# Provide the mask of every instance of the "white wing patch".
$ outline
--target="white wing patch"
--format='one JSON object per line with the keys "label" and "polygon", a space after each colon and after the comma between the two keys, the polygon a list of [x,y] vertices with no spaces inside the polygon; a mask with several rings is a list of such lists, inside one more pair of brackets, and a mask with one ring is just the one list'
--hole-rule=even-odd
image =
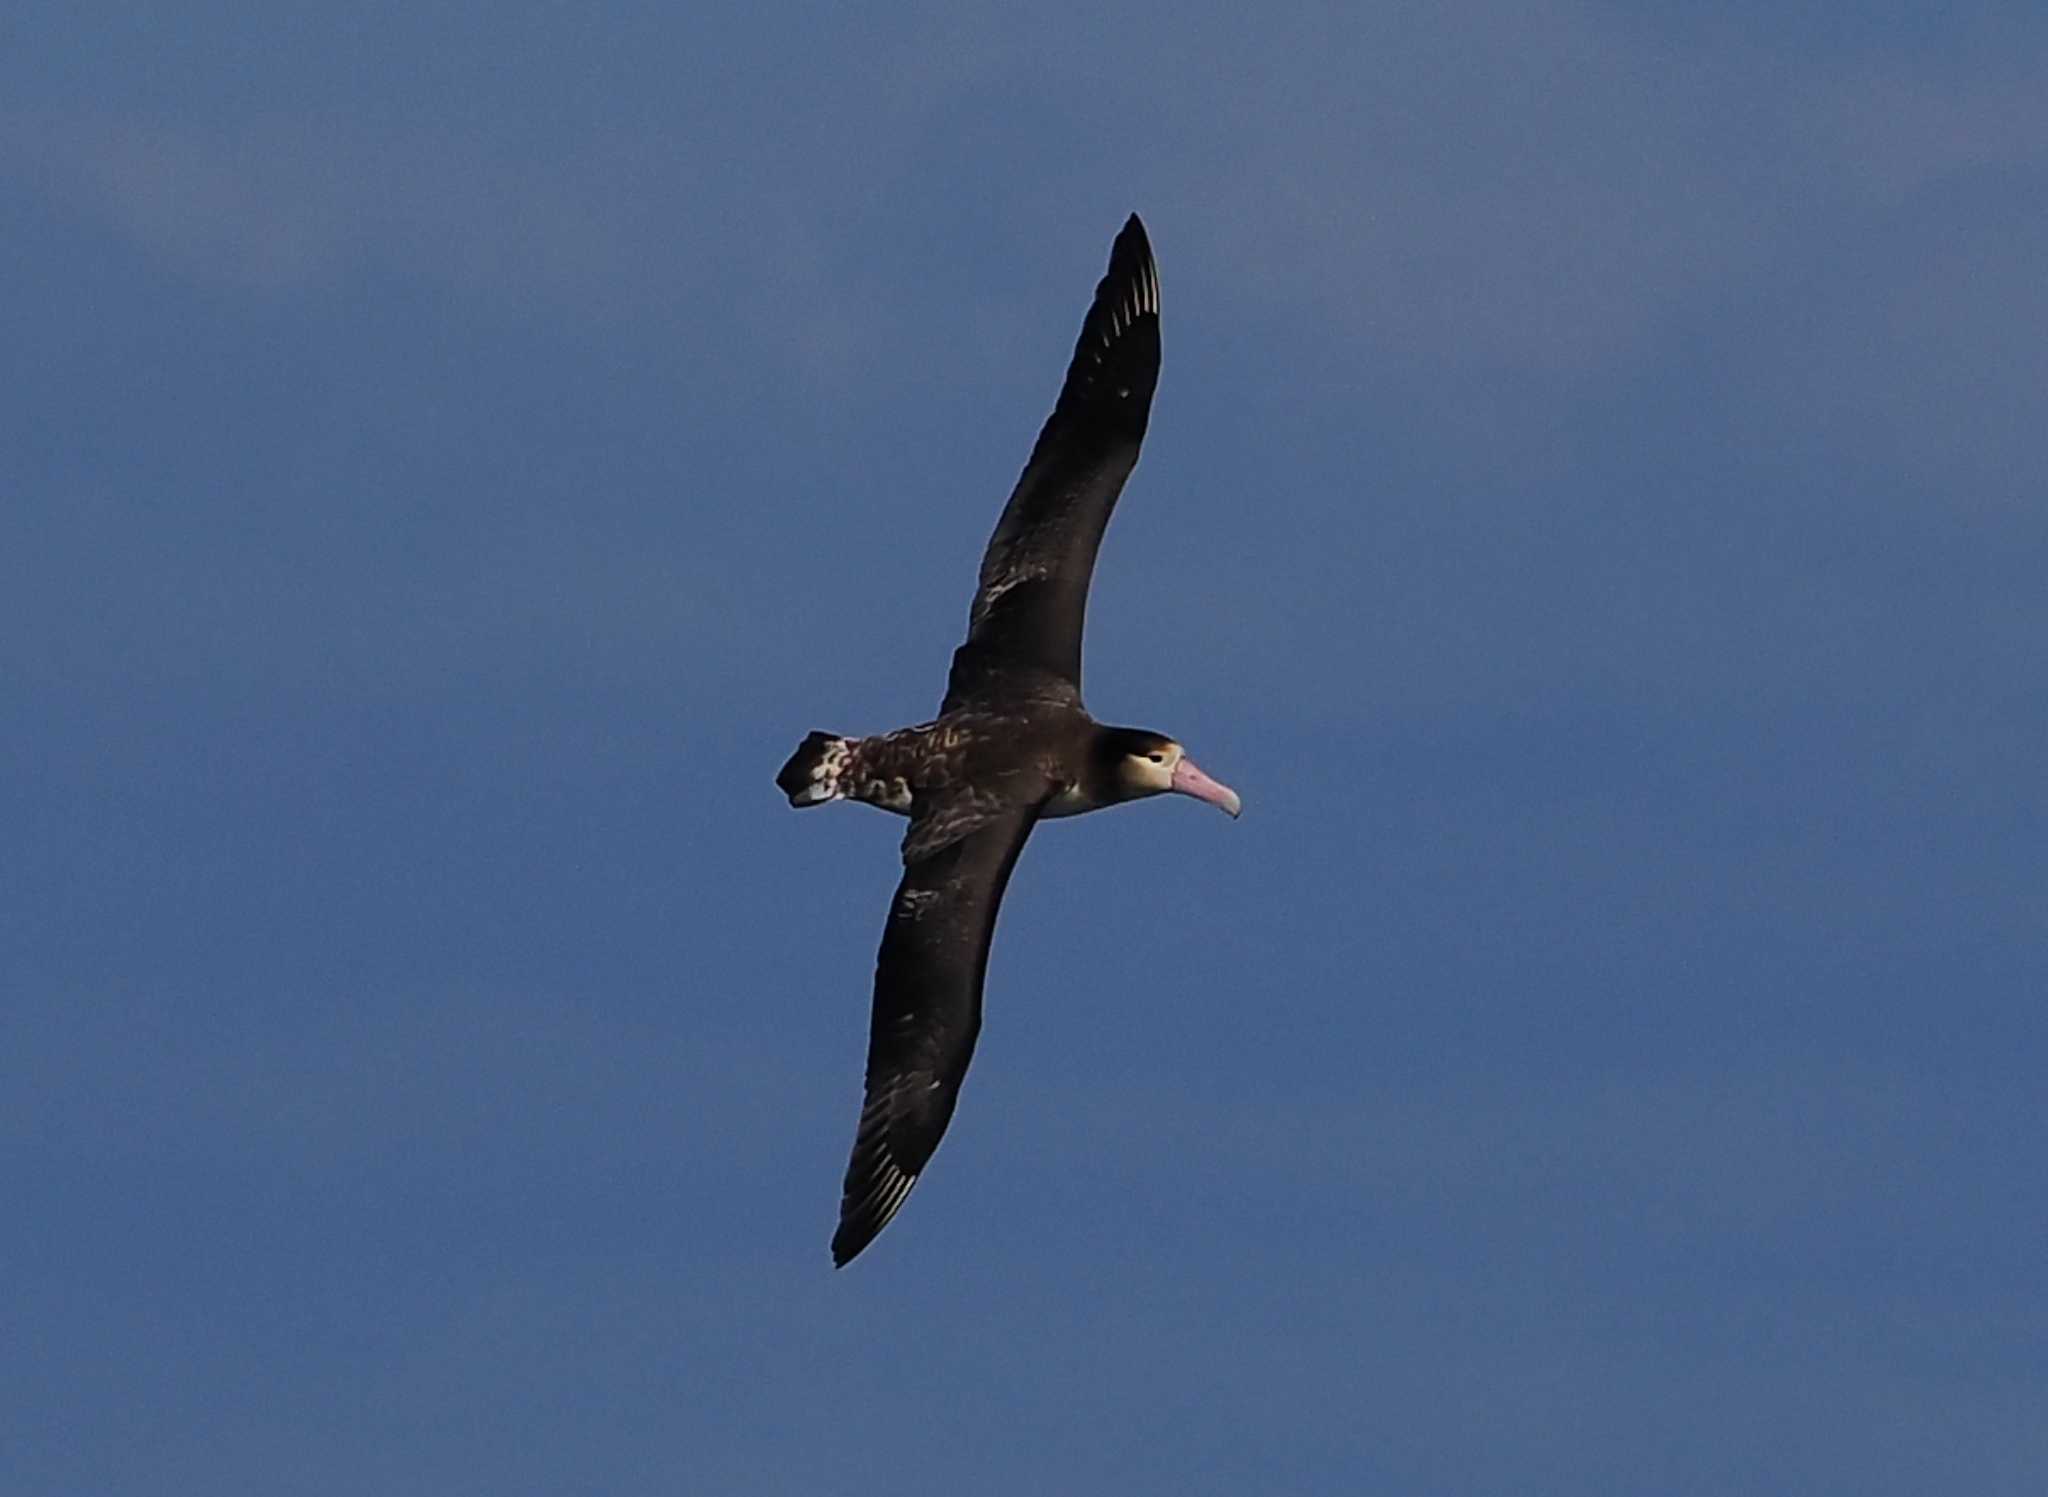
{"label": "white wing patch", "polygon": [[934,905],[938,904],[943,898],[943,891],[935,889],[919,889],[907,888],[900,891],[896,899],[893,913],[896,918],[914,921],[922,919]]}
{"label": "white wing patch", "polygon": [[875,1214],[877,1232],[893,1218],[916,1181],[917,1176],[903,1173],[891,1163],[885,1165],[880,1181],[881,1187],[870,1210]]}
{"label": "white wing patch", "polygon": [[1126,289],[1126,297],[1109,309],[1106,328],[1101,340],[1104,347],[1108,347],[1143,314],[1160,312],[1160,302],[1156,268],[1148,261],[1138,267],[1137,273]]}
{"label": "white wing patch", "polygon": [[1005,593],[1024,583],[1045,578],[1050,575],[1050,566],[1043,560],[1024,559],[1007,565],[983,586],[976,601],[976,613],[981,616]]}
{"label": "white wing patch", "polygon": [[[859,1200],[849,1202],[843,1214],[843,1221],[871,1219],[870,1239],[884,1228],[899,1209],[918,1178],[917,1174],[905,1171],[896,1165],[885,1141],[879,1143],[878,1154]],[[869,1114],[886,1111],[894,1094],[894,1088],[876,1100],[876,1105],[864,1110],[863,1131],[869,1126]]]}

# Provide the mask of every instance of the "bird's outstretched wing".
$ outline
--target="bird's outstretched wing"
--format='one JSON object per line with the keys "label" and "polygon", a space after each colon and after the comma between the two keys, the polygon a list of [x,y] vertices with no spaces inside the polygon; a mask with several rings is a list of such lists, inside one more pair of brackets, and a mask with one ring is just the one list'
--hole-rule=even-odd
{"label": "bird's outstretched wing", "polygon": [[1097,551],[1117,498],[1139,455],[1160,367],[1159,292],[1156,268],[1143,226],[1134,213],[1114,241],[1108,267],[1084,321],[1059,399],[998,522],[982,562],[967,641],[955,654],[944,711],[998,693],[1078,699],[1085,607]]}
{"label": "bird's outstretched wing", "polygon": [[839,1224],[831,1244],[835,1265],[843,1266],[871,1242],[898,1210],[940,1140],[951,1118],[980,1027],[983,983],[997,909],[1012,870],[1040,810],[1034,806],[1010,811],[907,867],[891,905],[878,957],[863,1110],[845,1182]]}

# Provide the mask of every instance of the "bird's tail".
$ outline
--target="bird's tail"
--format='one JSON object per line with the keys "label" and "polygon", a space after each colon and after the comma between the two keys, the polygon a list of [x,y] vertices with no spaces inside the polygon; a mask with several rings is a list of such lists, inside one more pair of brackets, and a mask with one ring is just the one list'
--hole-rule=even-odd
{"label": "bird's tail", "polygon": [[776,785],[787,795],[791,805],[798,808],[819,804],[842,797],[846,792],[841,783],[855,740],[814,731],[807,736],[776,776]]}

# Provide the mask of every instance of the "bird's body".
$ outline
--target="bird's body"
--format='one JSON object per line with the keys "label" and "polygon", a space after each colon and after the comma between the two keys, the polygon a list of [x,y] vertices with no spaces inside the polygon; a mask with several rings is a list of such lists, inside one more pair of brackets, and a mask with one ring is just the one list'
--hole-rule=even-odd
{"label": "bird's body", "polygon": [[997,908],[1015,860],[1035,823],[1169,791],[1193,796],[1238,815],[1238,796],[1199,770],[1174,740],[1145,730],[1104,726],[1088,714],[1080,695],[1081,639],[1088,585],[1103,531],[1142,441],[1159,367],[1158,283],[1144,229],[1134,214],[1116,239],[1062,390],[984,556],[967,641],[957,650],[938,719],[866,739],[811,733],[776,777],[794,807],[853,798],[909,817],[901,851],[906,870],[890,908],[877,965],[865,1099],[832,1250],[841,1265],[865,1247],[899,1208],[950,1120],[980,1026],[983,979]]}

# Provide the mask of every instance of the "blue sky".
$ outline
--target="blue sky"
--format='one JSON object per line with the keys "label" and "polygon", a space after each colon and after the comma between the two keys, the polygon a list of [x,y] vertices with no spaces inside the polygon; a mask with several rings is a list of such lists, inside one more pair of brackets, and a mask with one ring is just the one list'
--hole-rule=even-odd
{"label": "blue sky", "polygon": [[[2035,6],[1518,6],[796,9],[606,5],[93,8],[23,4],[0,30],[0,1178],[6,1299],[0,1437],[9,1493],[908,1492],[2035,1493],[2048,1460],[2044,1151],[2048,485],[2048,22]],[[1049,405],[1112,233],[1136,208],[1162,265],[1165,366],[1145,455],[1105,544],[1090,616],[1088,699],[1102,717],[1168,730],[1246,797],[1244,820],[1158,803],[1044,828],[1025,852],[998,931],[982,1045],[951,1134],[898,1222],[845,1273],[825,1254],[858,1098],[873,950],[894,873],[895,825],[859,808],[792,816],[770,779],[804,731],[894,728],[934,709],[985,538]]]}

